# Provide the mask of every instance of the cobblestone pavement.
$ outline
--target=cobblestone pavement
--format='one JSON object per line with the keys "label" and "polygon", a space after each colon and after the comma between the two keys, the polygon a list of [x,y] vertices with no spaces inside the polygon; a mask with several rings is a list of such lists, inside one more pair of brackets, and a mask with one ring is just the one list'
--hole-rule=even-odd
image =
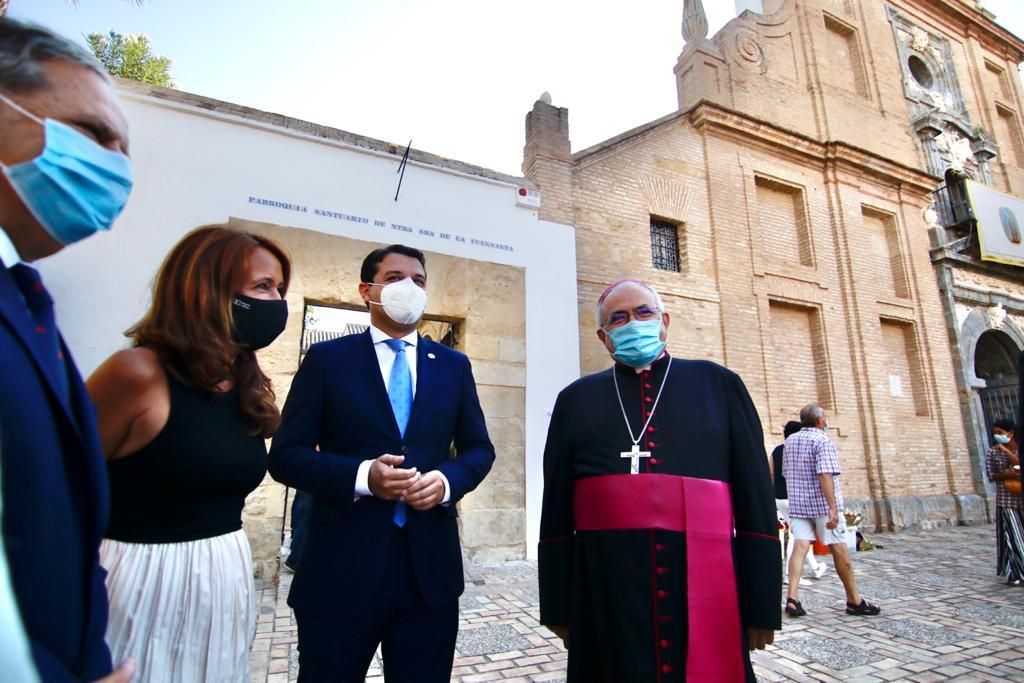
{"label": "cobblestone pavement", "polygon": [[[1018,646],[1024,621],[1024,588],[1010,588],[995,576],[994,526],[985,526],[871,535],[869,539],[885,548],[855,555],[855,573],[863,596],[882,605],[882,613],[875,617],[846,616],[843,588],[831,567],[822,580],[803,579],[800,596],[809,615],[796,619],[786,618],[773,646],[754,655],[755,672],[762,681],[1009,681],[1024,681],[1024,650]],[[538,623],[536,572],[534,563],[522,561],[493,565],[467,564],[467,588],[461,602],[460,630],[452,681],[467,683],[496,680],[526,682],[563,681],[566,655],[558,640]],[[259,624],[251,659],[254,683],[285,683],[297,677],[296,628],[285,600],[292,575],[284,574],[279,585],[258,585],[260,600]],[[366,682],[382,682],[378,657]]]}

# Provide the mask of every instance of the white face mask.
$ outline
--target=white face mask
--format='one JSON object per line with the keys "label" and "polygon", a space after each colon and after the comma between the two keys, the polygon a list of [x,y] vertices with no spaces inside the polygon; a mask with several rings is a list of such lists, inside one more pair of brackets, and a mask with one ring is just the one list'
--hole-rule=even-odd
{"label": "white face mask", "polygon": [[406,278],[400,281],[384,285],[380,283],[364,283],[370,286],[382,286],[380,303],[370,301],[369,303],[382,306],[385,313],[395,322],[402,325],[410,325],[415,323],[422,317],[427,301],[427,295],[424,289],[414,283],[411,278]]}

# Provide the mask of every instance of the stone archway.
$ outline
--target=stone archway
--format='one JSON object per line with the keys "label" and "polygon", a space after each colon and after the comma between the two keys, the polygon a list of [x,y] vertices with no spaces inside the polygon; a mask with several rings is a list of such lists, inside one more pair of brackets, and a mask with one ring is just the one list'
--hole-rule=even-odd
{"label": "stone archway", "polygon": [[[991,445],[991,420],[996,419],[986,415],[985,401],[998,401],[999,397],[993,392],[986,394],[989,389],[989,380],[995,380],[993,387],[1002,386],[996,375],[1006,374],[1006,353],[1015,348],[1017,355],[1024,346],[1024,332],[1007,316],[1001,306],[976,306],[962,319],[958,341],[967,404],[964,415],[966,435],[971,456],[972,468],[977,492],[991,500],[992,490],[985,474],[985,454]],[[975,363],[980,356],[981,363]]]}
{"label": "stone archway", "polygon": [[974,371],[976,377],[986,385],[978,388],[986,437],[991,431],[993,422],[1000,418],[1015,418],[1018,408],[1019,355],[1021,350],[1011,337],[1001,330],[989,330],[980,335],[975,346]]}

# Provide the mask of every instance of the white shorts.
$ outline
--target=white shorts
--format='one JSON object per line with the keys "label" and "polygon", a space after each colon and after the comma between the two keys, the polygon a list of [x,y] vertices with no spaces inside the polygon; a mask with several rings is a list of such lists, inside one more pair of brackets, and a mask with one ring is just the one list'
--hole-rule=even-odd
{"label": "white shorts", "polygon": [[842,544],[846,543],[845,535],[846,529],[845,517],[840,515],[836,528],[829,530],[826,526],[828,516],[820,516],[812,519],[794,517],[790,519],[790,528],[794,538],[798,540],[809,541],[819,540],[825,545]]}

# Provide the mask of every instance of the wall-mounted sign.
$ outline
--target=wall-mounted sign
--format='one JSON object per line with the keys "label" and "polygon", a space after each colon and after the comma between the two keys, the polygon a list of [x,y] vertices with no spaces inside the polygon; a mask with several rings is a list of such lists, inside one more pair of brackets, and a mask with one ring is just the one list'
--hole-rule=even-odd
{"label": "wall-mounted sign", "polygon": [[1017,197],[999,192],[979,183],[968,180],[966,184],[973,213],[977,220],[981,257],[984,260],[1024,267],[1024,200]]}

